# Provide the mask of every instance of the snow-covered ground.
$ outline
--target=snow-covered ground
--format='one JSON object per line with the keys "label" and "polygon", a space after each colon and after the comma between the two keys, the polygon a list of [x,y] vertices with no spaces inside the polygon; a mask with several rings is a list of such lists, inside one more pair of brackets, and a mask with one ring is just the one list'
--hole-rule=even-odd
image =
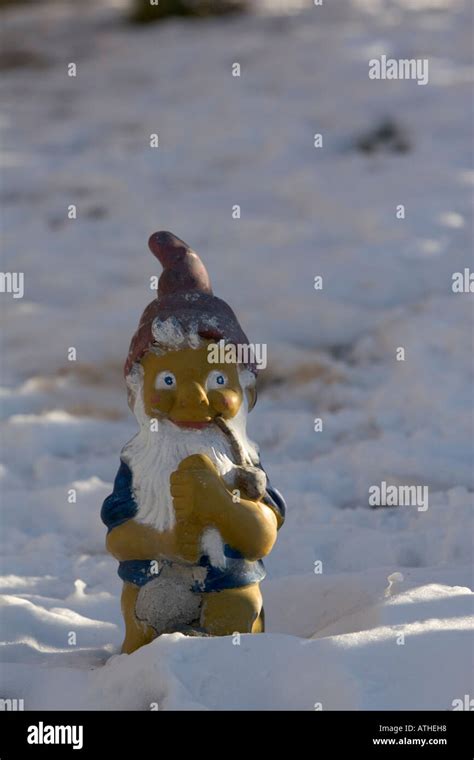
{"label": "snow-covered ground", "polygon": [[[301,13],[133,28],[119,22],[119,3],[28,6],[4,13],[3,102],[2,272],[25,272],[25,298],[0,295],[4,325],[1,359],[3,599],[0,697],[25,699],[25,709],[224,709],[452,709],[453,701],[473,693],[472,568],[473,418],[472,295],[452,293],[451,274],[472,266],[470,81],[472,73],[469,0],[327,0],[320,8],[309,2]],[[127,409],[121,369],[139,315],[150,299],[149,276],[159,273],[145,241],[155,229],[171,229],[202,254],[217,294],[233,305],[252,341],[268,343],[269,363],[249,426],[272,480],[288,500],[288,519],[267,562],[268,576],[263,585],[267,623],[266,635],[216,639],[165,636],[132,655],[118,655],[122,631],[116,562],[105,553],[99,511],[116,471],[119,452],[136,427]],[[382,55],[429,58],[430,82],[368,80],[368,59]],[[369,508],[368,489],[382,482],[429,486],[429,507]],[[388,117],[408,135],[410,150],[402,154],[383,147],[370,155],[354,149],[354,141]],[[78,219],[67,220],[68,205],[77,204]],[[159,149],[149,148],[150,133],[159,133]],[[241,78],[231,77],[232,62],[241,63]],[[313,148],[314,133],[323,134],[323,149]],[[69,62],[77,63],[77,78],[66,76]],[[313,289],[314,276],[323,275],[323,291]],[[232,220],[232,205],[241,205],[241,220]],[[396,219],[396,205],[406,206],[406,219]],[[69,346],[77,349],[77,362],[66,360]],[[323,418],[323,432],[314,432],[314,418]],[[405,348],[405,362],[396,361],[397,347]],[[67,502],[71,488],[77,489],[77,504]]]}

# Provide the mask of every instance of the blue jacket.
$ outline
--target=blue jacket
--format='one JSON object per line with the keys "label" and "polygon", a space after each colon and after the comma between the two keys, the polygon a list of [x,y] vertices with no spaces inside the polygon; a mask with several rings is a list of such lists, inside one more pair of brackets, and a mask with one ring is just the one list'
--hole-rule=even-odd
{"label": "blue jacket", "polygon": [[[266,574],[262,560],[252,561],[247,560],[237,551],[225,543],[224,548],[225,566],[221,568],[213,567],[207,555],[202,555],[197,565],[208,569],[204,583],[191,589],[197,592],[208,592],[240,587],[263,580]],[[132,473],[127,464],[122,460],[114,482],[113,492],[105,499],[101,511],[101,519],[110,531],[134,517],[139,510],[132,491]],[[128,560],[119,562],[118,575],[122,580],[140,586],[157,577],[156,564],[152,565],[157,558],[146,560]],[[280,517],[280,527],[285,518],[286,506],[282,495],[268,483],[266,493],[263,502],[269,505]]]}

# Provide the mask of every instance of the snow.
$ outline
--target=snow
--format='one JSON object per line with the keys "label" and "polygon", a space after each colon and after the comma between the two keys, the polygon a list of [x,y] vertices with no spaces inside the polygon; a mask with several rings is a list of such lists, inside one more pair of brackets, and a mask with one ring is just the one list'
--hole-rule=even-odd
{"label": "snow", "polygon": [[[472,692],[472,552],[473,428],[472,295],[451,292],[452,273],[472,267],[471,128],[466,112],[472,68],[469,4],[463,0],[356,0],[310,7],[296,1],[284,17],[262,2],[259,16],[199,23],[172,21],[160,27],[133,29],[119,22],[120,3],[48,4],[4,11],[8,47],[35,53],[42,66],[11,68],[2,77],[4,186],[2,271],[25,272],[23,300],[1,293],[0,305],[5,323],[1,356],[2,462],[0,472],[2,499],[2,696],[25,699],[25,709],[452,709],[452,701]],[[263,584],[267,634],[209,639],[167,635],[131,655],[119,655],[122,632],[117,562],[105,553],[100,507],[116,473],[119,451],[137,427],[127,408],[122,366],[140,314],[152,296],[148,283],[160,271],[145,244],[151,231],[170,228],[203,256],[216,294],[231,303],[252,343],[268,343],[268,368],[262,372],[259,400],[248,421],[272,483],[286,495],[289,517],[266,564],[268,575]],[[430,58],[430,82],[424,88],[411,81],[378,82],[367,79],[368,59],[380,55]],[[411,150],[403,154],[384,149],[368,156],[353,148],[354,140],[388,116],[407,132]],[[428,511],[409,507],[370,509],[367,489],[381,484],[429,486]],[[78,77],[65,76],[69,61],[77,62]],[[78,219],[67,220],[67,206],[77,203]],[[397,204],[406,204],[406,220],[395,219]],[[231,78],[232,62],[241,62],[242,77]],[[316,132],[323,133],[324,149],[312,147]],[[242,219],[232,220],[232,205],[241,204]],[[148,147],[153,132],[159,133],[160,148]],[[77,362],[66,360],[69,347],[77,349]],[[323,276],[323,290],[312,288],[316,275]],[[399,346],[405,347],[406,361],[395,361]],[[323,419],[323,432],[313,431],[316,417]]]}

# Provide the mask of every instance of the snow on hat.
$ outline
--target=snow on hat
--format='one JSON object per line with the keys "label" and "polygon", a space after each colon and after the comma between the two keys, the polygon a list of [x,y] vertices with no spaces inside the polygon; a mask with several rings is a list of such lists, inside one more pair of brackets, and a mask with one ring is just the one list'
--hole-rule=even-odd
{"label": "snow on hat", "polygon": [[[223,340],[227,343],[247,345],[248,340],[233,311],[226,302],[213,295],[209,277],[205,267],[197,254],[185,243],[170,232],[160,231],[151,235],[148,242],[149,248],[163,266],[163,271],[159,279],[157,297],[148,305],[143,313],[137,330],[132,339],[124,370],[125,376],[128,376],[134,364],[140,360],[147,351],[154,346],[169,350],[180,348],[185,340],[189,346],[198,346],[200,339]],[[256,364],[248,364],[247,368],[256,374]]]}

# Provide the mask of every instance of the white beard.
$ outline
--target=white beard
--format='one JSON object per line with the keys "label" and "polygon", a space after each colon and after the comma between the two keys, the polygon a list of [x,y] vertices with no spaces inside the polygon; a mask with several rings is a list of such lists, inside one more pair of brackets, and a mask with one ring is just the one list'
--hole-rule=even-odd
{"label": "white beard", "polygon": [[[201,430],[181,429],[168,420],[155,420],[154,430],[150,430],[150,419],[144,411],[141,386],[135,396],[134,412],[140,427],[139,431],[123,449],[121,456],[132,471],[132,491],[139,510],[133,519],[148,525],[161,532],[173,529],[176,521],[170,487],[170,475],[176,470],[183,459],[194,454],[205,454],[211,459],[221,476],[231,484],[232,471],[236,465],[228,438],[215,424]],[[258,449],[247,437],[245,430],[247,411],[244,401],[235,419],[226,421],[241,445],[246,458],[255,462],[258,458]],[[213,565],[222,566],[224,562],[222,541],[217,529],[206,529],[202,542],[202,551],[208,554]]]}

